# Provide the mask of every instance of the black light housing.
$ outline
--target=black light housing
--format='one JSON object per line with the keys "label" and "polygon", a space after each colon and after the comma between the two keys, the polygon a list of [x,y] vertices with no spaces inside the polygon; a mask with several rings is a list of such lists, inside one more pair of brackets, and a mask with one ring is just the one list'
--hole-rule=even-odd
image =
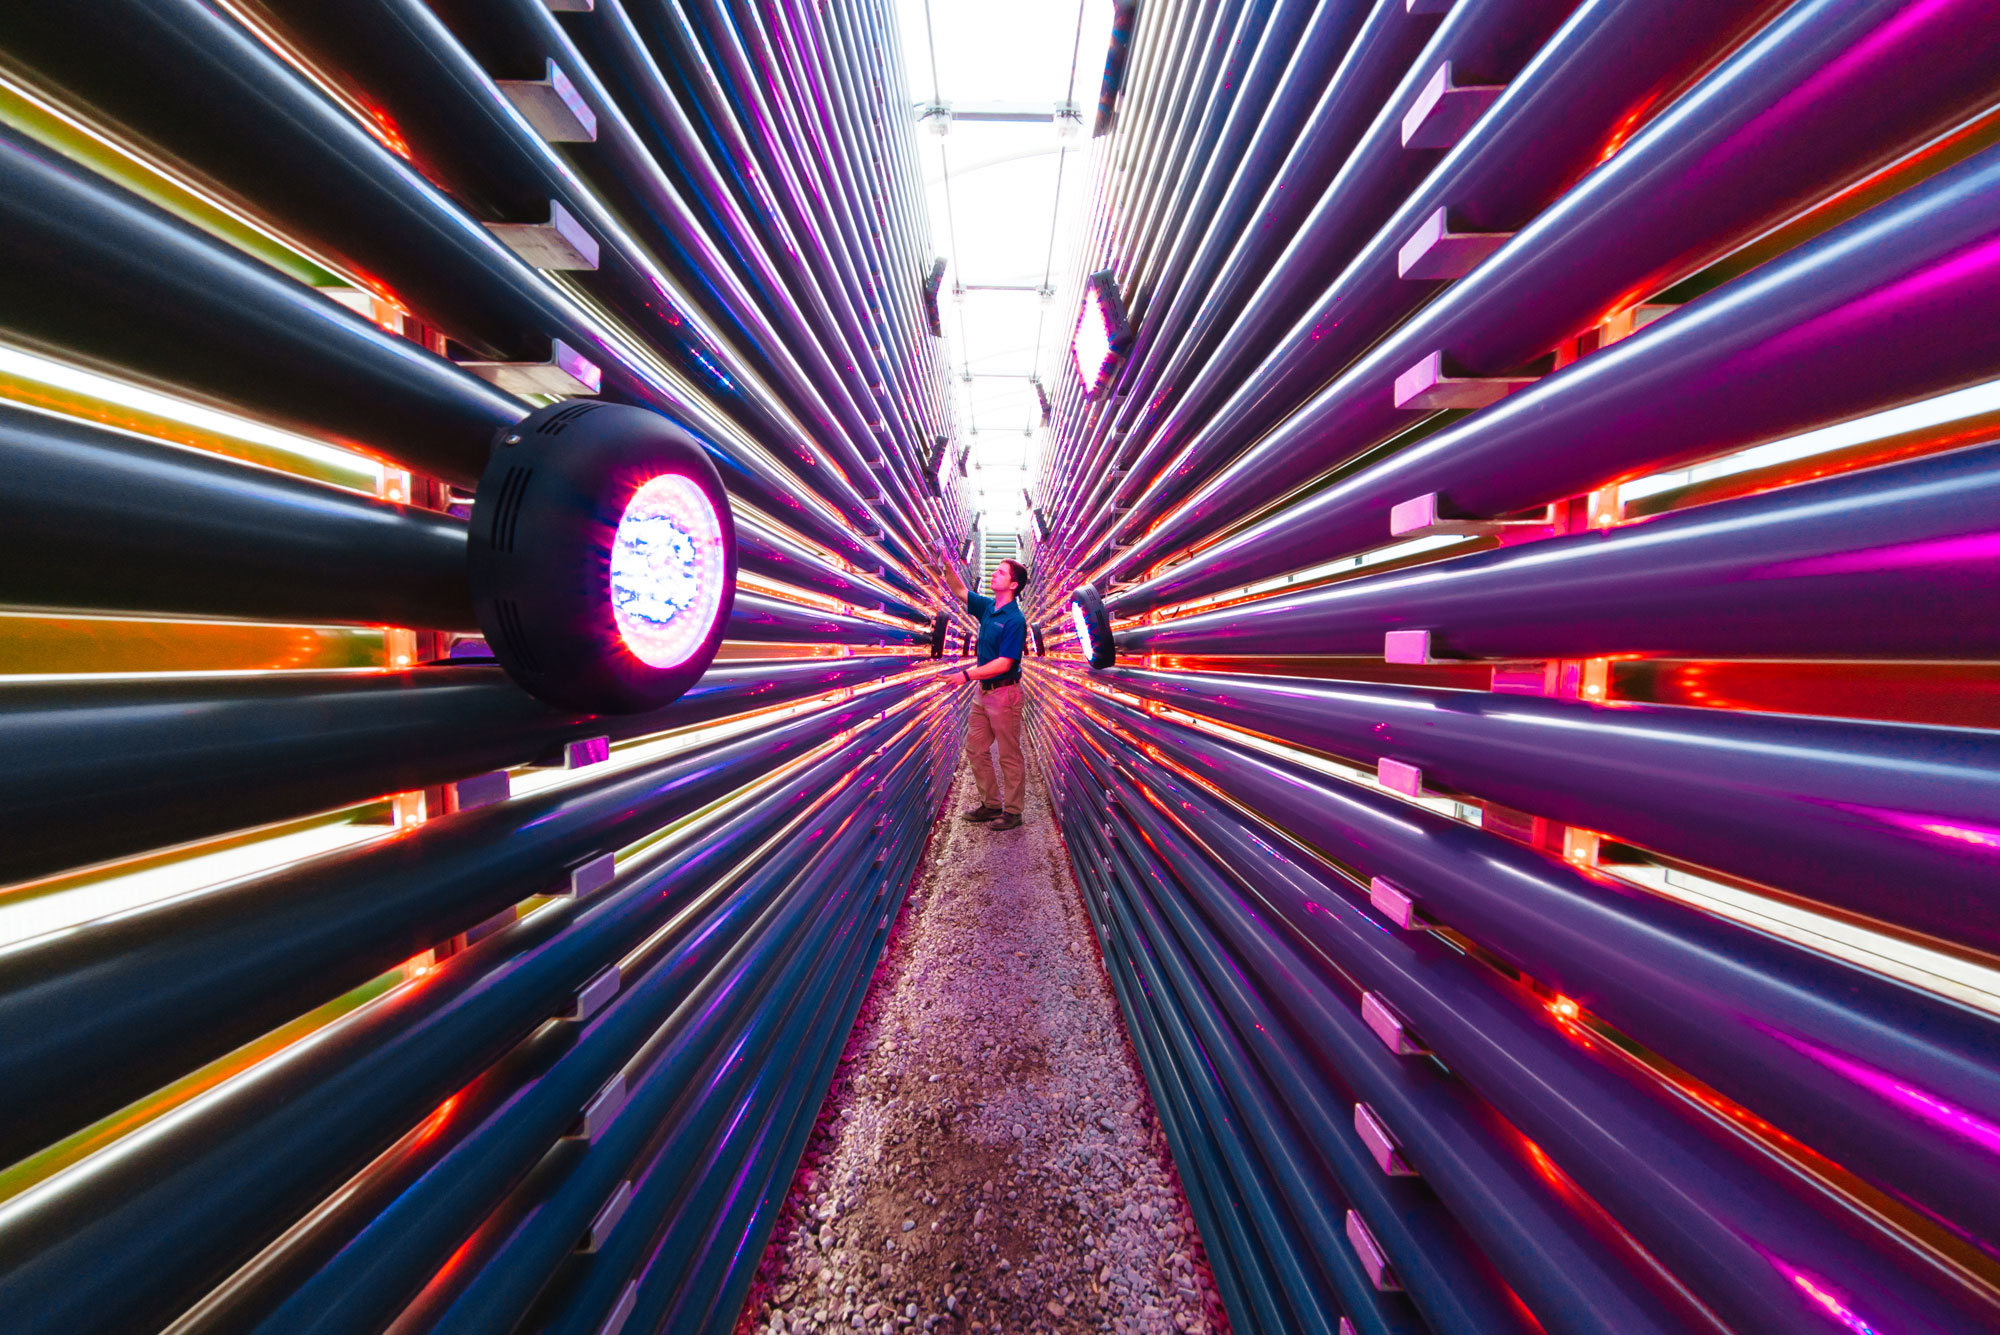
{"label": "black light housing", "polygon": [[591,401],[571,401],[545,407],[498,433],[475,497],[468,545],[469,575],[478,623],[501,666],[528,692],[556,707],[590,713],[631,713],[657,709],[679,697],[706,671],[720,643],[733,601],[736,570],[734,519],[718,473],[698,441],[667,418],[642,408]]}
{"label": "black light housing", "polygon": [[932,629],[929,657],[942,658],[949,624],[946,614],[939,612],[934,618]]}
{"label": "black light housing", "polygon": [[1079,648],[1093,669],[1101,670],[1110,668],[1115,663],[1116,653],[1108,615],[1101,598],[1094,587],[1085,585],[1074,592],[1070,604],[1073,623],[1079,642]]}

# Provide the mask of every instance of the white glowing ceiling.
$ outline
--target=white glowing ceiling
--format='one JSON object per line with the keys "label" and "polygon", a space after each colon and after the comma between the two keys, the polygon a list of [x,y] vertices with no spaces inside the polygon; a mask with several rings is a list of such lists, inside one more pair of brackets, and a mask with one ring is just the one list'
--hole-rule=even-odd
{"label": "white glowing ceiling", "polygon": [[[1087,208],[1096,159],[1090,138],[1111,26],[1111,0],[898,0],[903,59],[922,163],[934,252],[948,260],[940,306],[962,440],[971,442],[971,482],[988,531],[1015,532],[1022,526],[1022,490],[1031,487],[1044,436],[1033,376],[1054,389],[1057,375],[1072,375],[1065,350],[1077,307],[1073,256]],[[1066,138],[1054,121],[982,121],[976,116],[1048,115],[1064,104],[1074,104],[1080,124]],[[937,135],[936,103],[953,112],[946,133]]]}

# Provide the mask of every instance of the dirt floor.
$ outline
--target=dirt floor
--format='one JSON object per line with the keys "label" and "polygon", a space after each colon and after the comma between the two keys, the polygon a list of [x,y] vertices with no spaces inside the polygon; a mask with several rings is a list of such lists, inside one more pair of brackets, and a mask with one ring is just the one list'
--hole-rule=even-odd
{"label": "dirt floor", "polygon": [[1226,1323],[1041,785],[1032,775],[1024,828],[1001,833],[957,818],[977,797],[963,770],[866,1002],[739,1323],[741,1334],[835,1330],[999,1332],[1223,1332]]}

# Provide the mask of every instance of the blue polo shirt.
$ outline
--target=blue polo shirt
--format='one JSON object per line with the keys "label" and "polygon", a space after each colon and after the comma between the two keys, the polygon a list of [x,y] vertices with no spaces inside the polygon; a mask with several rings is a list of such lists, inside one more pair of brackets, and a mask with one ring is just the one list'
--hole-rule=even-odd
{"label": "blue polo shirt", "polygon": [[1010,671],[987,681],[991,684],[1004,684],[1019,681],[1026,644],[1026,622],[1017,602],[1011,601],[996,611],[991,596],[969,591],[966,602],[967,611],[981,620],[976,647],[976,661],[980,666],[997,658],[1011,658],[1015,664]]}

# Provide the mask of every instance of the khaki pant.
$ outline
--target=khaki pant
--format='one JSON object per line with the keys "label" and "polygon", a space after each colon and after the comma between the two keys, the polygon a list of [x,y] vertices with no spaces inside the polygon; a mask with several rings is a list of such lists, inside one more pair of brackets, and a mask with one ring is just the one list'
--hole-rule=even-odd
{"label": "khaki pant", "polygon": [[[999,806],[1006,812],[1018,815],[1024,810],[1025,772],[1020,742],[1022,690],[1018,682],[979,692],[972,709],[965,745],[965,752],[984,806]],[[999,785],[996,780],[988,749],[997,744],[999,756]]]}

